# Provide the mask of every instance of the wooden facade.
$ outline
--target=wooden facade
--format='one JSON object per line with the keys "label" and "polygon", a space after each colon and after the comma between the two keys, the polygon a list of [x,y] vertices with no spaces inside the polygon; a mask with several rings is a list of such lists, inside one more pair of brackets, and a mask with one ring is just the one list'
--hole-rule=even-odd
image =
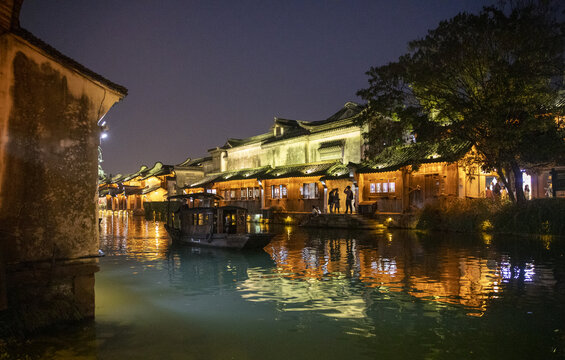
{"label": "wooden facade", "polygon": [[360,191],[360,204],[365,205],[374,204],[376,209],[380,213],[403,213],[410,212],[420,209],[426,204],[436,202],[441,199],[458,198],[480,198],[486,196],[485,191],[487,182],[495,177],[489,173],[474,173],[462,168],[457,162],[436,162],[423,164],[416,170],[412,170],[412,166],[406,166],[394,171],[372,172],[366,172],[357,174]]}

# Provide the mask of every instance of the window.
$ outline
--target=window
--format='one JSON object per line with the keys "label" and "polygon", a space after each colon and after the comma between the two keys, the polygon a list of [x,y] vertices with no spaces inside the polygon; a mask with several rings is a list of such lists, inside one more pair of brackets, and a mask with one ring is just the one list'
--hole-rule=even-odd
{"label": "window", "polygon": [[253,190],[255,189],[251,188],[247,188],[248,198],[249,199],[253,199],[254,197],[254,192]]}
{"label": "window", "polygon": [[209,218],[207,213],[206,215],[206,219],[204,218],[205,214],[199,213],[200,214],[195,213],[193,214],[192,215],[192,224],[195,226],[201,226],[208,222]]}
{"label": "window", "polygon": [[[271,188],[271,198],[274,199],[287,198],[287,189],[286,185],[272,185]],[[257,188],[256,188],[258,193],[259,189]]]}
{"label": "window", "polygon": [[395,193],[395,181],[391,180],[380,180],[383,182],[375,183],[370,183],[370,192],[371,194],[378,193]]}
{"label": "window", "polygon": [[240,191],[241,200],[247,200],[247,188],[241,188]]}
{"label": "window", "polygon": [[230,200],[230,192],[229,190],[225,190],[224,193],[224,200]]}
{"label": "window", "polygon": [[259,199],[260,197],[260,189],[257,187],[255,187],[254,190],[254,198]]}
{"label": "window", "polygon": [[319,198],[319,191],[318,187],[316,183],[304,183],[301,189],[301,194],[304,199],[315,199]]}
{"label": "window", "polygon": [[230,192],[230,199],[235,200],[236,198],[236,191],[235,189],[231,189]]}

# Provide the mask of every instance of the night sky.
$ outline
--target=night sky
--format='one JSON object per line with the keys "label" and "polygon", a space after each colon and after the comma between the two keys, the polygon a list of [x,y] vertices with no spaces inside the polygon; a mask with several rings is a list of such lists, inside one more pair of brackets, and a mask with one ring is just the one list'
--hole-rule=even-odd
{"label": "night sky", "polygon": [[62,1],[24,0],[20,20],[22,26],[63,53],[108,79],[128,88],[130,94],[110,110],[105,119],[110,125],[109,137],[102,142],[105,172],[113,174],[135,172],[142,164],[152,166],[157,160],[167,164],[177,164],[189,157],[207,156],[207,149],[223,145],[228,137],[242,138],[267,132],[275,116],[310,121],[325,119],[341,108],[347,101],[361,102],[354,93],[367,85],[366,71],[372,66],[379,66],[395,60],[407,49],[407,42],[423,36],[441,21],[464,11],[476,12],[484,5],[492,4],[494,0],[298,0],[214,1],[166,0],[162,1],[84,0]]}

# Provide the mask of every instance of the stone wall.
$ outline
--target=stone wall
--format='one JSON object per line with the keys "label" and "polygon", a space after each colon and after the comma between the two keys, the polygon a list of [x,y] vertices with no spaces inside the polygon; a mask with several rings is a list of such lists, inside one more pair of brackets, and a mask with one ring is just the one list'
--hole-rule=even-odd
{"label": "stone wall", "polygon": [[[14,321],[26,329],[32,329],[68,317],[64,314],[72,307],[82,316],[92,316],[94,308],[94,273],[97,268],[96,261],[86,264],[80,259],[98,256],[97,179],[97,162],[99,139],[98,122],[111,107],[125,95],[125,88],[108,86],[103,79],[21,29],[4,29],[0,36],[0,235],[0,257],[5,269],[5,290],[0,285],[0,306],[2,302],[2,293]],[[68,304],[48,316],[40,315],[51,313],[47,308],[53,299]]]}

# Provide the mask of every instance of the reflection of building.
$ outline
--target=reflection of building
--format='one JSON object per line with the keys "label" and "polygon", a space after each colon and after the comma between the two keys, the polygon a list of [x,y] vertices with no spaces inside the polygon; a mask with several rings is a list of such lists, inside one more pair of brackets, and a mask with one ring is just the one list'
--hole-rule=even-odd
{"label": "reflection of building", "polygon": [[[502,290],[498,287],[504,281],[505,271],[504,259],[498,262],[477,258],[469,250],[444,246],[439,249],[434,248],[428,253],[414,234],[403,233],[393,234],[378,235],[375,247],[374,238],[369,246],[364,245],[364,240],[342,239],[315,241],[309,234],[303,239],[295,234],[291,240],[271,243],[266,249],[276,263],[276,267],[282,279],[277,286],[293,288],[307,298],[316,296],[308,289],[328,288],[327,293],[349,291],[341,289],[331,289],[332,285],[341,287],[334,280],[346,278],[358,278],[366,288],[374,288],[383,293],[405,293],[411,296],[428,300],[463,305],[473,310],[470,314],[480,314],[485,310],[490,295]],[[268,289],[266,284],[258,284],[256,280],[250,281],[247,288],[262,289],[261,296],[249,296],[249,297],[269,299],[268,292],[272,298],[284,289]],[[332,307],[332,301],[321,301],[317,306]],[[308,283],[307,290],[304,285],[296,284],[290,280],[303,280]],[[363,313],[364,307],[357,304],[358,314]],[[341,306],[339,301],[334,301],[333,307]]]}

